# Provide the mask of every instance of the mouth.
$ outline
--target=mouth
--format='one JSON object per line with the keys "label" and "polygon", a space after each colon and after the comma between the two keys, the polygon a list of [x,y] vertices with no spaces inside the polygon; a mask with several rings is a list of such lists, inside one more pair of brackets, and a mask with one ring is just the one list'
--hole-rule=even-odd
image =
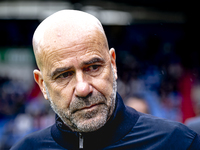
{"label": "mouth", "polygon": [[80,110],[89,109],[90,109],[96,106],[101,105],[99,104],[92,104],[94,105],[87,106],[80,109]]}
{"label": "mouth", "polygon": [[85,111],[83,110],[87,111],[88,110],[89,111],[95,109],[104,103],[97,103],[99,104],[94,104],[80,108],[75,110],[73,113],[76,113],[78,111]]}

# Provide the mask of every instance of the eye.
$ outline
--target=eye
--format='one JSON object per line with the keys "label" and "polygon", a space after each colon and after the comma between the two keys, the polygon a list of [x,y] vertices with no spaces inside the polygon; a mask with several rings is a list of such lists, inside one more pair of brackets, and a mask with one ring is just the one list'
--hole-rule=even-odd
{"label": "eye", "polygon": [[89,71],[95,71],[99,69],[100,65],[93,65],[89,66],[84,70],[88,72]]}
{"label": "eye", "polygon": [[57,78],[67,78],[73,75],[73,72],[71,71],[67,72],[65,72],[59,75]]}

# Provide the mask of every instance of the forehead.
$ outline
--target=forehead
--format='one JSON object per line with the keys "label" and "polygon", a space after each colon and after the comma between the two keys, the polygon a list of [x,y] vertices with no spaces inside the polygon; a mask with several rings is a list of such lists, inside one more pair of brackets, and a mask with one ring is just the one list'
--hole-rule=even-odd
{"label": "forehead", "polygon": [[62,19],[55,22],[51,23],[43,31],[44,33],[42,37],[41,35],[41,46],[53,48],[55,47],[58,49],[63,48],[61,47],[65,46],[69,47],[75,45],[73,44],[78,44],[82,42],[82,40],[87,40],[87,39],[91,40],[90,37],[94,38],[93,40],[96,38],[100,38],[97,40],[104,40],[106,39],[105,34],[102,27],[98,22],[94,21],[87,20],[81,19],[76,19],[69,21],[71,20],[64,19]]}
{"label": "forehead", "polygon": [[43,55],[43,68],[49,70],[49,71],[63,65],[67,65],[71,62],[76,59],[76,60],[81,61],[81,60],[86,61],[91,58],[96,56],[101,58],[106,59],[108,55],[108,49],[107,42],[105,36],[101,31],[97,30],[92,30],[94,31],[81,32],[83,33],[78,36],[79,35],[73,35],[69,40],[69,37],[63,32],[59,32],[52,35],[54,36],[47,36],[46,43],[44,43],[42,57]]}

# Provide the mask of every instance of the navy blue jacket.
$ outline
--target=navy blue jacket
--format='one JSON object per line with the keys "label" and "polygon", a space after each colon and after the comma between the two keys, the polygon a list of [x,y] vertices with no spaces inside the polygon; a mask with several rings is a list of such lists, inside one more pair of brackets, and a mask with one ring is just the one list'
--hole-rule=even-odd
{"label": "navy blue jacket", "polygon": [[81,133],[73,132],[66,126],[63,123],[59,117],[56,117],[56,123],[53,125],[43,130],[32,133],[12,147],[11,150],[58,150],[58,149],[62,150],[66,149],[70,150],[74,150],[78,149],[83,143],[83,149],[88,150],[96,150],[101,149],[106,150],[110,149],[137,150],[183,150],[189,149],[194,150],[200,150],[200,136],[193,131],[188,128],[184,125],[180,123],[162,119],[149,115],[140,113],[133,109],[129,107],[125,106],[120,96],[117,93],[116,107],[114,113],[105,126],[94,132],[86,133]]}

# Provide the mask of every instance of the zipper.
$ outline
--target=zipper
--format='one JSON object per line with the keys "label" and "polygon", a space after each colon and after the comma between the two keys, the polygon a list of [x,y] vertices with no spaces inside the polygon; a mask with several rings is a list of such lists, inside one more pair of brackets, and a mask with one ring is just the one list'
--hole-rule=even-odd
{"label": "zipper", "polygon": [[82,133],[79,133],[79,149],[83,149],[83,137]]}

